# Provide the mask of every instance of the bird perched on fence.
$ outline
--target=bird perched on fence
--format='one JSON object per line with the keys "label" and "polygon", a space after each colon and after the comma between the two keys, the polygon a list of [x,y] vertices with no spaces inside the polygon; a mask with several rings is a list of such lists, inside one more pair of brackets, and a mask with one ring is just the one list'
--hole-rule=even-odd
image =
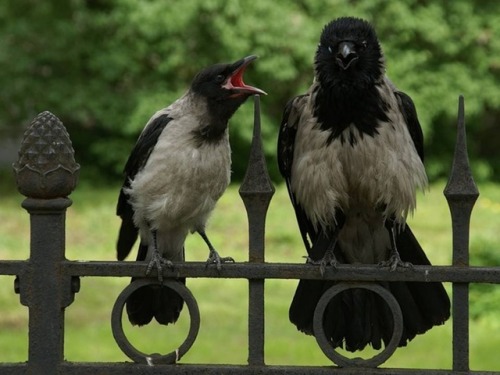
{"label": "bird perched on fence", "polygon": [[[124,168],[125,180],[119,194],[117,214],[122,220],[117,245],[117,258],[122,261],[130,252],[138,236],[141,240],[136,261],[148,261],[147,274],[156,267],[161,281],[163,266],[172,266],[172,261],[184,261],[184,243],[189,231],[199,233],[209,248],[207,264],[215,264],[219,270],[222,263],[233,258],[221,258],[210,242],[205,232],[205,224],[210,213],[230,182],[230,168],[231,160],[228,133],[228,121],[239,107],[251,94],[265,94],[262,90],[245,84],[243,80],[244,73],[249,63],[255,60],[257,56],[249,56],[230,64],[217,64],[202,70],[194,78],[189,89],[184,95],[169,106],[156,112],[147,123],[129,157]],[[130,322],[135,325],[148,324],[154,317],[161,325],[176,322],[184,302],[173,290],[159,286],[145,286],[134,292],[127,301],[126,306]]]}
{"label": "bird perched on fence", "polygon": [[[416,205],[416,190],[427,186],[427,179],[423,163],[423,136],[412,99],[396,88],[386,76],[384,58],[375,30],[368,22],[356,18],[347,17],[334,20],[324,27],[314,59],[315,79],[308,92],[287,102],[281,126],[278,143],[278,159],[280,171],[285,179],[308,256],[308,263],[318,264],[322,273],[329,265],[334,267],[339,263],[380,264],[394,269],[412,264],[429,265],[429,261],[405,221]],[[343,347],[350,351],[360,350],[369,344],[378,349],[387,344],[392,334],[392,315],[383,301],[371,292],[357,288],[349,290],[336,296],[325,311],[324,330],[334,347]],[[450,301],[441,283],[405,282],[382,282],[399,302],[404,320],[403,334],[399,345],[403,346],[416,335],[444,322],[450,317]],[[304,333],[313,334],[313,313],[322,294],[334,283],[326,280],[300,280],[289,311],[290,320]]]}

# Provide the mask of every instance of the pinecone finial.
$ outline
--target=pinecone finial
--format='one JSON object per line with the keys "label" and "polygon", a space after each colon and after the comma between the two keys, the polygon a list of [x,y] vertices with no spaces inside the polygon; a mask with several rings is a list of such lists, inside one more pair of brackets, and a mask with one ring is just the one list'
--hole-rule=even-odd
{"label": "pinecone finial", "polygon": [[75,162],[74,153],[69,135],[60,120],[50,112],[46,111],[36,116],[24,134],[19,153],[19,160],[13,164],[18,190],[27,197],[43,199],[49,199],[68,196],[76,188],[80,166]]}

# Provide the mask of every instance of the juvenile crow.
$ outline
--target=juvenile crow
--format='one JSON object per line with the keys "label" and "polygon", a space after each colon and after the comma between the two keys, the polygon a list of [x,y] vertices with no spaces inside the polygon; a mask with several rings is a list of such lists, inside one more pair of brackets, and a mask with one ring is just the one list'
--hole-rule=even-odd
{"label": "juvenile crow", "polygon": [[[395,88],[385,74],[384,58],[374,28],[364,20],[347,17],[334,20],[324,27],[314,59],[315,79],[307,93],[291,99],[285,108],[278,141],[278,158],[280,171],[285,179],[308,256],[308,263],[319,264],[322,273],[326,267],[342,263],[382,264],[394,269],[412,264],[429,265],[429,261],[405,221],[416,205],[416,190],[427,186],[427,179],[423,163],[423,135],[411,97]],[[335,297],[326,310],[324,318],[325,330],[334,347],[343,347],[350,351],[360,350],[370,343],[376,350],[387,344],[392,335],[392,316],[384,302],[371,292],[358,289],[351,289]],[[400,304],[404,319],[404,331],[399,345],[403,346],[417,334],[423,333],[435,325],[443,324],[450,316],[450,301],[441,283],[401,282],[380,283],[391,292]],[[300,280],[289,311],[290,320],[301,331],[312,335],[312,317],[321,294],[334,283],[329,281]]]}
{"label": "juvenile crow", "polygon": [[[204,69],[195,76],[188,91],[171,105],[155,113],[146,125],[127,161],[124,169],[125,179],[119,195],[117,213],[122,219],[117,245],[117,258],[122,261],[130,252],[138,236],[141,240],[136,261],[148,261],[147,274],[156,267],[161,281],[162,266],[172,266],[172,261],[184,261],[184,242],[189,232],[198,232],[206,243],[210,251],[207,264],[215,264],[219,270],[222,263],[232,258],[221,258],[210,242],[205,232],[205,224],[217,201],[224,192],[230,181],[231,153],[228,136],[228,121],[242,103],[253,94],[264,94],[263,90],[244,84],[243,75],[248,65],[257,56],[249,56],[230,64],[217,64]],[[173,291],[165,287],[146,286],[139,289],[131,295],[126,304],[129,321],[135,325],[148,324],[154,317],[161,325],[176,322],[183,305],[183,300]]]}

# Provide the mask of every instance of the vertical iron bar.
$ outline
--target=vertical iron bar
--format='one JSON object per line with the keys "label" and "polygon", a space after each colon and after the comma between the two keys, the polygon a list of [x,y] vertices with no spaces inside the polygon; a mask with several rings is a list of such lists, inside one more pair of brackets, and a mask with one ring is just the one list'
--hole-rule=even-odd
{"label": "vertical iron bar", "polygon": [[78,178],[79,166],[75,161],[73,148],[68,134],[61,121],[50,112],[43,112],[36,117],[25,132],[20,148],[18,161],[13,164],[18,190],[27,197],[21,205],[30,213],[31,233],[29,266],[26,272],[18,276],[17,282],[21,303],[29,307],[29,337],[28,368],[30,374],[55,374],[59,372],[58,368],[64,359],[64,310],[73,300],[74,294],[79,288],[79,279],[64,275],[61,271],[61,265],[65,258],[65,210],[73,203],[67,197],[75,187]]}
{"label": "vertical iron bar", "polygon": [[57,374],[58,366],[64,361],[64,305],[69,304],[66,297],[71,294],[71,281],[64,283],[59,269],[61,261],[65,259],[65,211],[72,203],[70,199],[64,198],[45,200],[27,198],[23,203],[23,207],[30,212],[31,231],[30,260],[31,271],[26,284],[21,283],[21,291],[22,303],[29,306],[29,347],[28,360],[30,373],[37,374]]}
{"label": "vertical iron bar", "polygon": [[[260,97],[255,95],[254,104],[254,126],[252,143],[248,165],[244,179],[240,187],[239,191],[246,208],[249,224],[249,261],[261,263],[265,262],[265,223],[268,206],[274,193],[274,188],[269,177],[262,148],[260,114]],[[249,283],[249,311],[248,334],[249,356],[248,361],[249,365],[264,365],[264,279],[251,279]]]}
{"label": "vertical iron bar", "polygon": [[[469,267],[469,236],[471,212],[479,194],[478,190],[473,178],[469,163],[467,151],[464,109],[464,98],[460,95],[458,113],[457,136],[454,158],[450,177],[444,190],[444,194],[449,204],[452,220],[453,242],[453,265],[457,267]],[[452,306],[453,316],[453,371],[469,371],[469,283],[453,283],[453,302]]]}

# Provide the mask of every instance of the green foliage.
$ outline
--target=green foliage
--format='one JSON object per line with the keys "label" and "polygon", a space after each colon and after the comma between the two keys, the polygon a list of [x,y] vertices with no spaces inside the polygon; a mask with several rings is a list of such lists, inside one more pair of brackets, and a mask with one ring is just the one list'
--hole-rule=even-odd
{"label": "green foliage", "polygon": [[[94,167],[98,176],[118,176],[128,153],[144,124],[156,110],[169,104],[185,91],[194,74],[201,68],[216,62],[229,61],[251,54],[262,57],[248,70],[247,81],[266,90],[270,94],[262,99],[264,144],[272,174],[276,177],[275,156],[276,137],[283,107],[288,99],[304,91],[313,79],[312,60],[322,26],[330,20],[343,14],[363,17],[374,23],[385,51],[388,73],[398,87],[413,97],[426,135],[429,172],[432,178],[448,173],[454,140],[454,127],[458,94],[465,94],[472,157],[481,177],[490,177],[500,171],[499,139],[490,135],[500,118],[500,47],[498,15],[500,11],[500,3],[465,0],[442,2],[415,0],[386,1],[382,0],[314,0],[288,1],[164,0],[93,0],[50,1],[20,0],[0,4],[0,102],[0,135],[23,128],[38,112],[48,109],[62,119],[71,135],[84,174]],[[233,119],[231,129],[235,177],[242,176],[251,135],[252,113],[248,103]]]}
{"label": "green foliage", "polygon": [[[497,315],[500,310],[500,289],[497,285],[491,284],[472,284],[470,287],[470,313],[473,318],[477,319],[492,314]],[[484,237],[480,237],[472,241],[471,248],[471,264],[478,266],[499,266],[500,262],[499,243],[498,238],[494,241]]]}

